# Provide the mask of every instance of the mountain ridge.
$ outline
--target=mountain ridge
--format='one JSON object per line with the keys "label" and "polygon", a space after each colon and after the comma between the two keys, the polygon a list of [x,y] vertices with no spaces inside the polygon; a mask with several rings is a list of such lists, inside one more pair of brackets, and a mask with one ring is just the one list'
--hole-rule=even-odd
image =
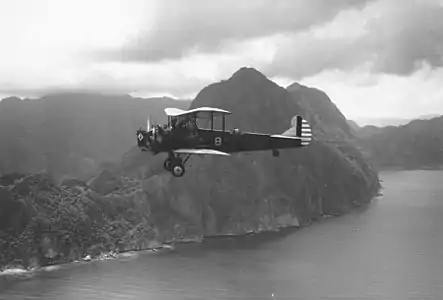
{"label": "mountain ridge", "polygon": [[404,125],[382,127],[368,126],[361,128],[358,132],[359,142],[367,151],[374,166],[380,169],[441,169],[443,166],[443,137],[441,133],[441,128],[443,128],[443,116],[427,119],[419,119],[413,120]]}
{"label": "mountain ridge", "polygon": [[427,120],[435,118],[441,116],[441,114],[425,114],[423,115],[419,115],[413,118],[401,118],[393,117],[375,118],[377,117],[371,118],[354,118],[353,122],[355,122],[359,128],[363,128],[367,126],[372,126],[380,128],[391,126],[397,127],[403,125],[405,125],[414,120]]}

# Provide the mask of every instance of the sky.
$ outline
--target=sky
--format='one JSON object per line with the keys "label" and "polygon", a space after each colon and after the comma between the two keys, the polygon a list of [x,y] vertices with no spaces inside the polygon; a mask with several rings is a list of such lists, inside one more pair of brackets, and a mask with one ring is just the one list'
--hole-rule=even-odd
{"label": "sky", "polygon": [[244,66],[254,67],[272,80],[284,87],[294,82],[324,90],[347,118],[411,118],[427,114],[443,114],[443,0],[188,0],[0,0],[0,96],[37,97],[53,91],[74,90],[78,89],[112,93],[130,93],[136,96],[170,96],[178,98],[192,98],[207,85],[230,77],[235,71]]}

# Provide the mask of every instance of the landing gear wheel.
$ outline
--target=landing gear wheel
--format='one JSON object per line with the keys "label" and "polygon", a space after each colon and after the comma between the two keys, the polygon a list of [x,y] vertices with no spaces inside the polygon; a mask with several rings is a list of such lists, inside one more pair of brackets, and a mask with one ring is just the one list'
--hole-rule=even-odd
{"label": "landing gear wheel", "polygon": [[167,158],[164,162],[164,166],[165,170],[170,171],[172,171],[172,160],[169,158]]}
{"label": "landing gear wheel", "polygon": [[172,168],[171,172],[174,177],[181,177],[183,176],[185,172],[185,168],[183,164],[180,161],[172,166]]}

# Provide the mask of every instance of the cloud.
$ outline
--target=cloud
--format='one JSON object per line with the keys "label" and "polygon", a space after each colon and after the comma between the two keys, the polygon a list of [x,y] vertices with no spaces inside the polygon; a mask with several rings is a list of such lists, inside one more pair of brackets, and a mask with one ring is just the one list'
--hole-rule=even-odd
{"label": "cloud", "polygon": [[192,97],[207,85],[229,77],[242,66],[252,66],[284,86],[295,81],[323,89],[347,116],[356,117],[366,114],[374,116],[411,115],[429,113],[433,110],[443,113],[443,93],[441,88],[443,41],[443,0],[309,0],[255,0],[247,1],[225,0],[135,0],[95,1],[42,0],[37,4],[33,0],[0,1],[0,39],[3,45],[0,57],[0,95],[38,96],[50,91],[83,90],[103,92],[130,93],[135,90],[138,95],[168,95],[176,97]]}
{"label": "cloud", "polygon": [[421,1],[383,0],[370,3],[362,10],[350,10],[341,12],[336,18],[329,23],[305,32],[288,35],[281,42],[281,46],[275,55],[274,61],[266,68],[266,72],[273,76],[284,76],[298,79],[316,74],[322,71],[336,69],[349,71],[361,65],[370,64],[370,71],[374,73],[409,75],[425,62],[434,67],[443,66],[443,7],[438,1]]}
{"label": "cloud", "polygon": [[149,9],[152,5],[143,0],[132,0],[129,6],[126,0],[95,0],[91,1],[85,0],[72,1],[68,0],[15,0],[13,1],[0,1],[0,39],[1,43],[0,60],[0,93],[5,94],[13,91],[17,94],[25,94],[31,91],[46,90],[57,88],[70,88],[77,85],[78,81],[90,70],[89,66],[94,63],[89,60],[85,54],[91,51],[113,48],[125,42],[127,37],[137,33],[140,22],[150,18]]}
{"label": "cloud", "polygon": [[64,68],[63,72],[49,73],[45,77],[35,78],[40,80],[33,81],[30,76],[26,80],[31,83],[24,86],[18,83],[0,86],[0,94],[5,95],[11,94],[20,96],[31,95],[34,97],[56,92],[77,91],[82,91],[112,93],[122,94],[133,93],[145,96],[157,96],[161,95],[180,96],[191,94],[197,90],[202,88],[209,81],[196,77],[188,76],[179,69],[183,66],[179,63],[174,63],[168,66],[160,65],[148,65],[113,63],[103,63],[99,64],[95,63],[78,69],[74,67]]}
{"label": "cloud", "polygon": [[[137,94],[146,96],[161,95],[168,95],[178,97],[193,97],[203,88],[212,83],[230,77],[241,66],[247,65],[252,66],[260,70],[271,61],[277,46],[273,42],[275,37],[268,38],[257,38],[238,43],[225,46],[220,53],[201,54],[197,53],[189,56],[185,59],[181,60],[166,61],[161,63],[137,62],[110,62],[78,61],[74,64],[67,64],[57,63],[58,71],[55,66],[45,65],[45,61],[38,61],[34,63],[34,72],[30,73],[24,72],[15,72],[16,76],[2,77],[10,81],[0,86],[0,93],[5,94],[10,93],[21,95],[25,92],[34,95],[42,95],[48,92],[71,90],[76,89],[112,93],[129,93],[137,89]],[[29,82],[26,86],[21,85],[22,81]],[[42,72],[35,72],[38,68]]]}
{"label": "cloud", "polygon": [[428,63],[423,63],[421,67],[407,76],[392,74],[374,74],[369,72],[367,68],[362,67],[349,72],[340,70],[330,71],[325,71],[302,80],[303,84],[324,90],[332,100],[348,118],[359,120],[364,118],[395,117],[413,118],[422,115],[438,113],[443,114],[443,87],[440,82],[443,77],[443,67],[433,69]]}
{"label": "cloud", "polygon": [[312,0],[308,1],[290,0],[263,0],[245,1],[229,0],[219,1],[197,0],[162,0],[157,2],[157,11],[155,19],[155,26],[148,26],[142,35],[138,36],[120,49],[95,53],[96,58],[107,60],[130,61],[146,61],[151,62],[172,59],[180,59],[193,53],[205,53],[218,52],[227,43],[233,43],[247,39],[272,35],[284,32],[299,32],[307,29],[314,25],[322,24],[334,18],[337,13],[346,8],[361,7],[371,0]]}

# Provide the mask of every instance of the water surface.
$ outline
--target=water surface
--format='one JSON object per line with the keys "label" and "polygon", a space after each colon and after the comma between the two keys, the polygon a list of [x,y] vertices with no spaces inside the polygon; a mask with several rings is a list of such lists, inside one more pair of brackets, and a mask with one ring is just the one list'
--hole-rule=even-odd
{"label": "water surface", "polygon": [[61,300],[94,299],[105,300],[128,299],[290,299],[422,299],[443,299],[443,171],[403,171],[399,172],[384,172],[380,174],[384,186],[383,197],[375,201],[368,207],[339,218],[328,219],[301,230],[290,230],[277,234],[267,234],[240,238],[211,240],[202,244],[188,244],[179,246],[172,250],[154,253],[144,252],[113,260],[74,265],[36,274],[30,279],[10,282],[0,290],[0,299],[10,300],[21,299]]}

